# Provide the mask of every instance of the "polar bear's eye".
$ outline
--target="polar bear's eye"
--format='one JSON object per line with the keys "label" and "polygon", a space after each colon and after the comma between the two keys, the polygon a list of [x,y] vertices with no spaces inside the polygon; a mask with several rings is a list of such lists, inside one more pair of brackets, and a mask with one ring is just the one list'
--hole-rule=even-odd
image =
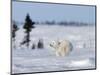
{"label": "polar bear's eye", "polygon": [[54,45],[55,43],[53,40],[52,44]]}

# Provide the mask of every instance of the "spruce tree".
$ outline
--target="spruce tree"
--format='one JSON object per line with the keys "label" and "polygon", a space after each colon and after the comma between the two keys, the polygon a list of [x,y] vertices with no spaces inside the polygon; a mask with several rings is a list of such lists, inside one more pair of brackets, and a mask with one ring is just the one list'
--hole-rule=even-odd
{"label": "spruce tree", "polygon": [[29,47],[30,37],[30,33],[33,27],[34,28],[35,28],[34,24],[36,23],[34,22],[30,19],[30,17],[28,13],[26,16],[25,23],[23,27],[25,30],[25,34],[26,32],[25,40],[21,43],[24,43],[25,45],[25,42],[27,47]]}
{"label": "spruce tree", "polygon": [[44,48],[43,39],[39,39],[37,46],[37,48],[41,49]]}
{"label": "spruce tree", "polygon": [[16,31],[19,29],[14,21],[12,28],[12,37],[14,44],[14,49],[15,47],[15,42],[16,38],[15,40],[16,35]]}
{"label": "spruce tree", "polygon": [[34,48],[36,47],[34,43],[32,45],[32,49],[36,49]]}

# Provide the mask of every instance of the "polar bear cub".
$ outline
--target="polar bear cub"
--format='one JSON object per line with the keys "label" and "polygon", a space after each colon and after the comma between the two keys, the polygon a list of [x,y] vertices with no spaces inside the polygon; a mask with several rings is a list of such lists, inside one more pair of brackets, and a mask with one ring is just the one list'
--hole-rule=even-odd
{"label": "polar bear cub", "polygon": [[73,47],[71,43],[72,42],[70,42],[67,40],[60,40],[56,41],[51,41],[53,42],[49,45],[54,48],[56,53],[56,56],[64,56],[69,54],[69,52],[71,52]]}

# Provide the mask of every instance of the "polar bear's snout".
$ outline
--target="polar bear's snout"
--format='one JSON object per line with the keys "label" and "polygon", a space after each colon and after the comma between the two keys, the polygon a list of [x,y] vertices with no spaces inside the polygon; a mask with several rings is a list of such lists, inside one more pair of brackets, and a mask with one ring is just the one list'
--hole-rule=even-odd
{"label": "polar bear's snout", "polygon": [[49,45],[50,47],[54,47],[55,45],[55,41],[52,41]]}
{"label": "polar bear's snout", "polygon": [[51,48],[52,46],[52,44],[48,44],[50,45]]}
{"label": "polar bear's snout", "polygon": [[52,41],[54,42],[50,43],[50,47],[54,48],[56,52],[56,56],[64,56],[69,54],[69,52],[71,52],[73,47],[71,42],[70,42],[66,40],[61,40],[63,41],[58,42],[60,41]]}

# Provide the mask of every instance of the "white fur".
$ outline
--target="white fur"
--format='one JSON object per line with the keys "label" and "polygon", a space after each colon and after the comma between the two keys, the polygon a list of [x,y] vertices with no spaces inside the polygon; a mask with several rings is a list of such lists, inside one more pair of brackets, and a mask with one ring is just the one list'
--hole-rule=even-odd
{"label": "white fur", "polygon": [[67,40],[63,40],[59,41],[51,41],[53,42],[49,45],[54,48],[56,53],[56,56],[64,56],[69,54],[69,53],[72,49],[72,44]]}

